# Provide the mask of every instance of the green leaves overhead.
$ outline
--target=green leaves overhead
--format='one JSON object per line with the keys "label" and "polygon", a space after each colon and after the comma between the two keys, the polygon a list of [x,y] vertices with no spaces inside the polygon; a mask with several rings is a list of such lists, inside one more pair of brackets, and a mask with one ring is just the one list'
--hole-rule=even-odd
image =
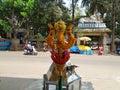
{"label": "green leaves overhead", "polygon": [[23,17],[27,17],[28,16],[26,12],[20,12],[20,13]]}
{"label": "green leaves overhead", "polygon": [[110,3],[107,2],[107,0],[82,0],[82,7],[86,7],[91,15],[95,13],[100,12],[103,18],[104,13],[107,12],[108,7],[106,6]]}
{"label": "green leaves overhead", "polygon": [[18,7],[21,8],[25,6],[25,2],[22,0],[14,0],[14,7]]}
{"label": "green leaves overhead", "polygon": [[11,30],[11,26],[5,21],[4,20],[0,20],[0,26],[2,26],[4,31],[7,32],[9,30]]}
{"label": "green leaves overhead", "polygon": [[[60,18],[68,18],[69,14],[68,16],[67,10],[69,10],[62,4],[64,4],[63,0],[0,0],[0,19],[2,20],[0,25],[0,29],[2,30],[5,29],[3,30],[8,30],[12,29],[10,27],[14,27],[14,29],[17,30],[20,28],[30,29],[30,27],[34,27],[33,28],[35,34],[37,33],[41,33],[42,35],[46,35],[49,30],[47,26],[48,23],[52,23],[56,21]],[[14,23],[12,21],[13,17],[16,23]],[[12,25],[14,24],[14,26]],[[7,25],[8,27],[6,27]]]}
{"label": "green leaves overhead", "polygon": [[32,11],[34,7],[34,4],[35,0],[28,0],[28,3],[27,1],[25,9],[29,11]]}

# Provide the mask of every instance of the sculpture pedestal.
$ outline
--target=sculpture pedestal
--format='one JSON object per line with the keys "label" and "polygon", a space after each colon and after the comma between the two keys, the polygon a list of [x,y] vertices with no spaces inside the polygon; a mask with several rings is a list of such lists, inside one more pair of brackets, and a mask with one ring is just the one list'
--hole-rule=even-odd
{"label": "sculpture pedestal", "polygon": [[[81,90],[81,78],[80,77],[78,78],[77,79],[72,81],[68,83],[63,83],[62,88],[62,90]],[[58,82],[53,82],[48,80],[47,76],[45,73],[44,78],[43,84],[44,84],[43,90],[58,90]]]}
{"label": "sculpture pedestal", "polygon": [[[73,69],[73,67],[70,63],[70,62],[66,64],[66,68],[68,69],[65,70],[66,74],[65,72],[66,76],[66,82],[63,81],[62,84],[62,90],[81,90],[81,77],[77,75],[75,71],[74,70],[70,71],[72,70],[68,68],[72,67]],[[54,70],[54,63],[52,64],[51,65],[50,69],[49,69],[47,74],[44,74],[43,79],[43,90],[59,90],[58,87],[58,80],[54,81],[51,81],[50,78],[51,75],[53,70]],[[55,73],[54,76],[56,76]]]}

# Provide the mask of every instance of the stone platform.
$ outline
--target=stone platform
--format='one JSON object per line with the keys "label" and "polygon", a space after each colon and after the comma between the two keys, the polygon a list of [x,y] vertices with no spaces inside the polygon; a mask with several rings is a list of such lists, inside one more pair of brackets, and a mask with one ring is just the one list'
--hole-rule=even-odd
{"label": "stone platform", "polygon": [[[44,90],[42,89],[43,87],[43,80],[41,79],[27,78],[21,78],[7,77],[0,77],[0,90]],[[81,90],[94,90],[91,82],[82,82],[82,85]]]}

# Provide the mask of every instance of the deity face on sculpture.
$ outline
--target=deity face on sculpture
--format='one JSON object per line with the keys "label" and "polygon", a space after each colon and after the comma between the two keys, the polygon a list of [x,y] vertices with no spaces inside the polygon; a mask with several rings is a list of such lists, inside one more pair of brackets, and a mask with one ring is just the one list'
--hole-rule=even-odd
{"label": "deity face on sculpture", "polygon": [[63,22],[62,19],[59,20],[59,21],[54,24],[54,26],[55,30],[64,31],[65,31],[66,27],[64,20]]}
{"label": "deity face on sculpture", "polygon": [[[76,40],[73,35],[72,33],[72,29],[74,25],[72,24],[70,24],[67,28],[67,30],[66,27],[65,23],[61,20],[59,20],[59,21],[54,24],[55,25],[50,24],[48,25],[50,29],[50,32],[46,39],[46,41],[48,45],[49,46],[53,49],[57,49],[59,51],[61,48],[64,52],[65,49],[68,49],[75,44]],[[66,30],[66,34],[68,37],[68,38],[65,42],[65,33],[64,35],[65,31]]]}

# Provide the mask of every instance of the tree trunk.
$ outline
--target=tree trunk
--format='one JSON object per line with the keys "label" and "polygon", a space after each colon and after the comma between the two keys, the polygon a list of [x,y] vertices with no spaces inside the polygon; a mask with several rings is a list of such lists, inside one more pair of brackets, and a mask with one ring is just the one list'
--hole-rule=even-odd
{"label": "tree trunk", "polygon": [[74,23],[74,19],[75,9],[74,0],[72,0],[72,20]]}
{"label": "tree trunk", "polygon": [[112,35],[111,40],[111,52],[114,53],[115,53],[115,44],[114,40],[115,32],[115,25],[116,27],[115,22],[115,12],[116,0],[113,0],[113,1],[112,5],[113,3],[112,8],[112,33],[111,37]]}
{"label": "tree trunk", "polygon": [[11,50],[16,51],[18,51],[18,48],[20,43],[19,39],[15,38],[12,38],[11,41]]}
{"label": "tree trunk", "polygon": [[15,27],[14,14],[14,0],[12,0],[12,32],[13,36],[11,40],[11,46],[12,50],[17,51],[18,49],[18,42],[19,44],[17,37],[17,30],[16,32]]}

